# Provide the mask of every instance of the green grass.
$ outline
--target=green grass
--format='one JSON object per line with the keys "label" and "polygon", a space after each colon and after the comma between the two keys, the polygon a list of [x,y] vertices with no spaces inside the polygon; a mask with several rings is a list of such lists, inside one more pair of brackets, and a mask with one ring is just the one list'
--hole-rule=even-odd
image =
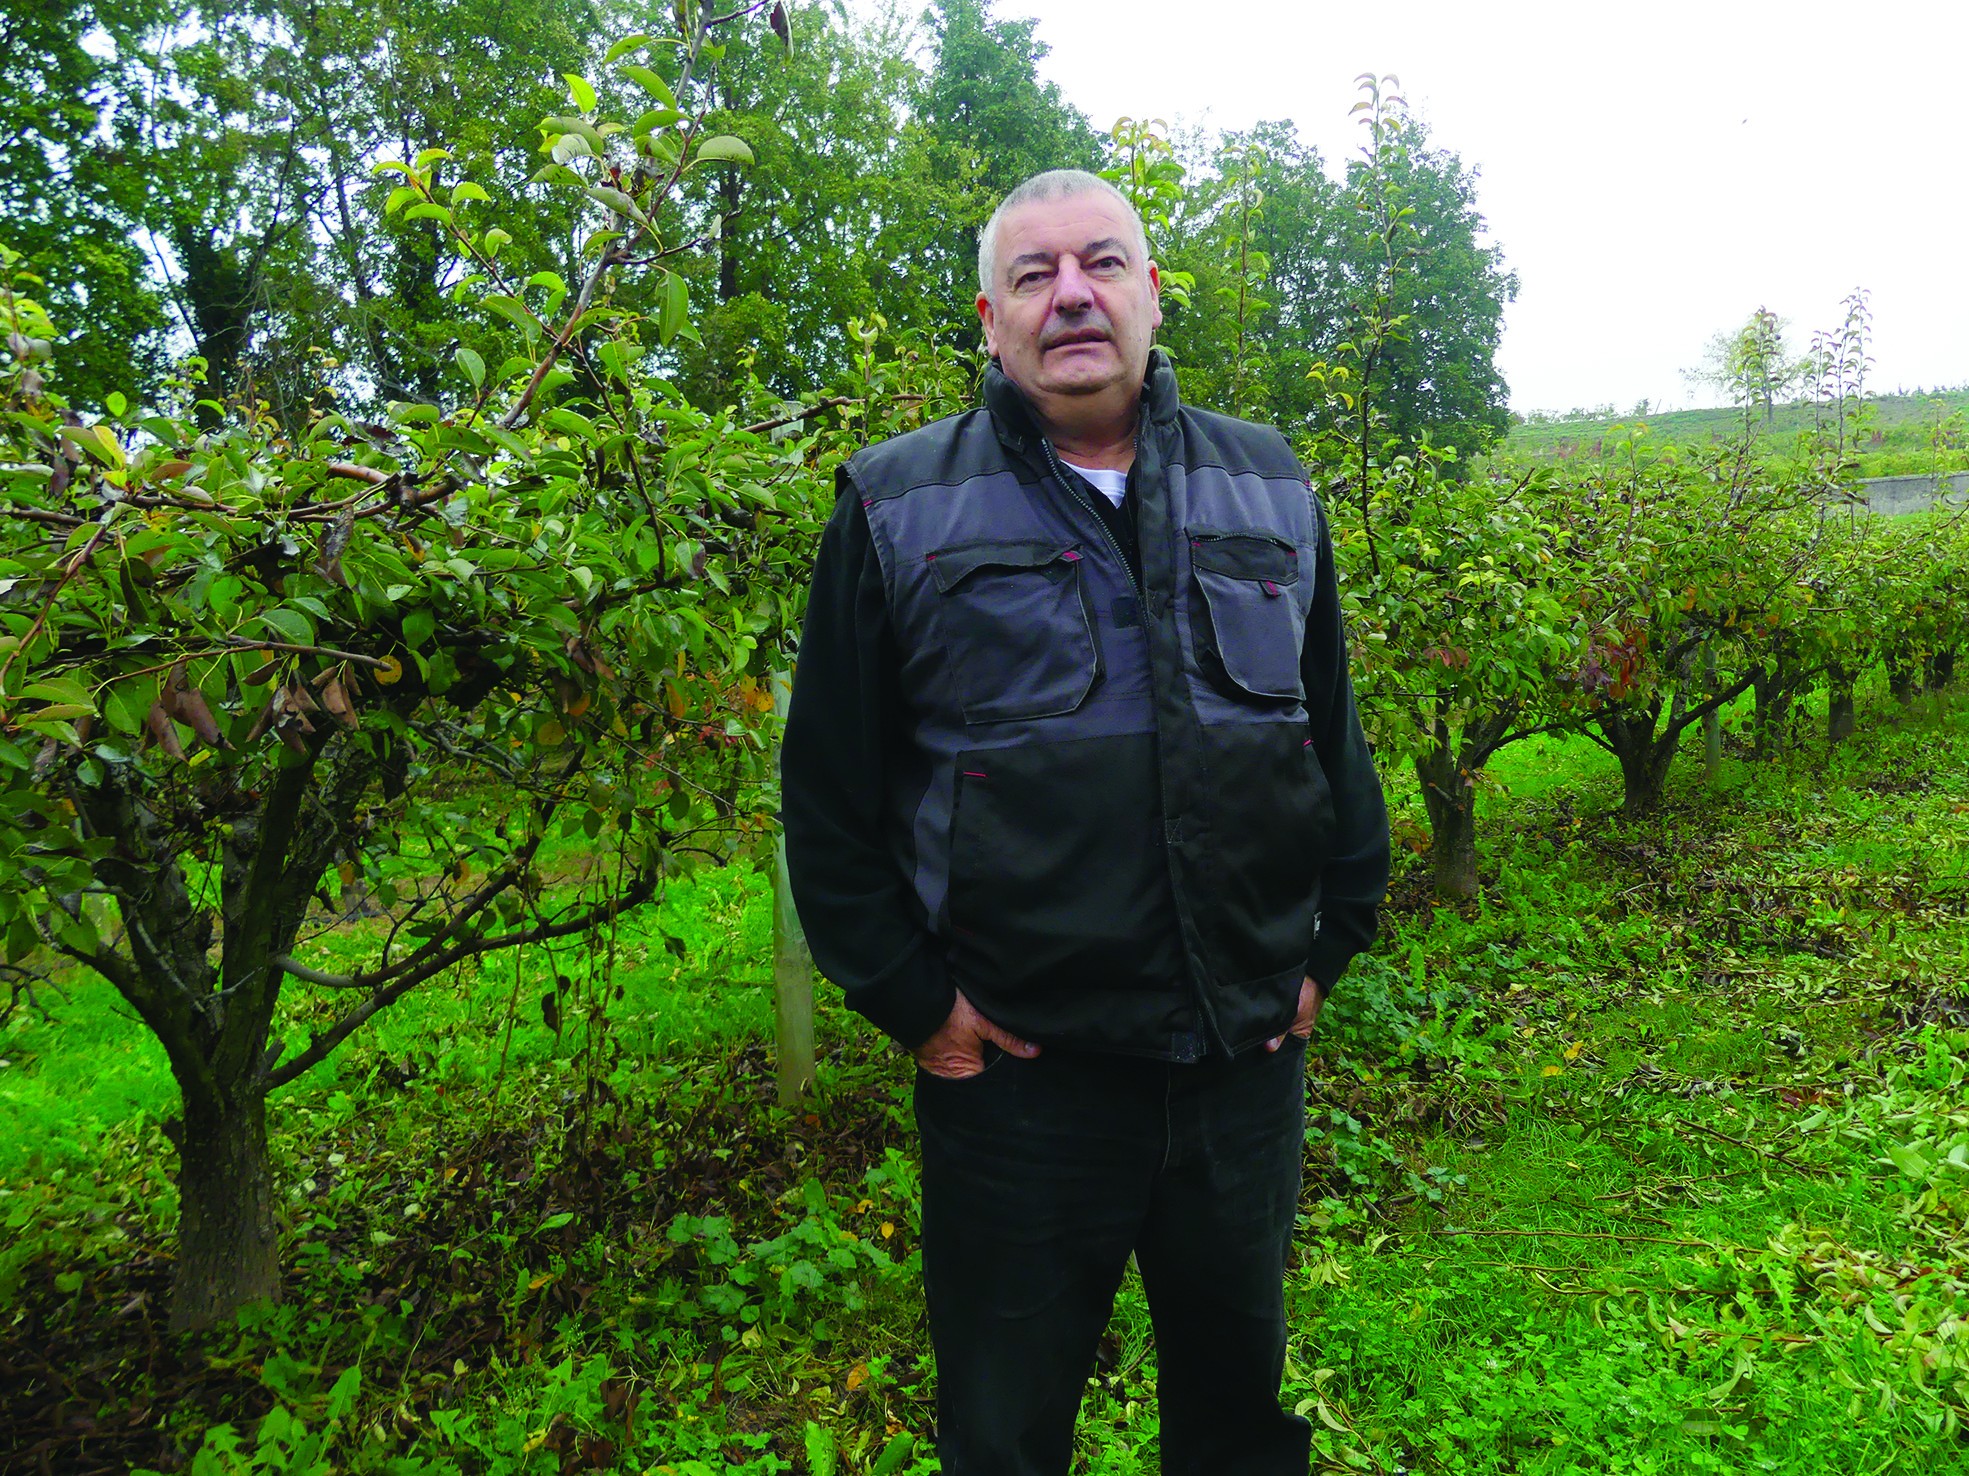
{"label": "green grass", "polygon": [[[1470,1473],[1969,1472],[1969,1085],[1969,714],[1959,705],[1903,713],[1876,695],[1854,740],[1828,754],[1819,740],[1763,764],[1733,734],[1713,787],[1685,752],[1659,818],[1622,821],[1613,762],[1583,739],[1538,738],[1500,754],[1481,802],[1483,899],[1462,909],[1429,901],[1425,857],[1402,852],[1384,938],[1330,1001],[1310,1059],[1307,1185],[1288,1293],[1294,1317],[1285,1396],[1314,1422],[1319,1471]],[[767,891],[756,871],[682,877],[605,961],[572,953],[489,967],[424,992],[281,1097],[273,1122],[291,1271],[288,1301],[177,1358],[156,1323],[173,1202],[159,1122],[170,1096],[154,1052],[100,989],[76,983],[52,1026],[19,1014],[0,1037],[0,1212],[15,1239],[0,1260],[15,1365],[35,1348],[71,1366],[104,1425],[151,1407],[142,1437],[62,1446],[64,1469],[123,1453],[160,1469],[204,1446],[205,1470],[312,1469],[293,1453],[325,1435],[323,1460],[349,1471],[830,1471],[922,1471],[934,1391],[919,1300],[908,1065],[823,995],[821,1085],[809,1112],[770,1103]],[[1154,1355],[1139,1285],[1129,1281],[1087,1394],[1076,1470],[1114,1474],[1154,1469]],[[1411,779],[1389,775],[1404,834],[1420,820]],[[570,980],[557,1034],[540,1010],[556,972]],[[320,1001],[297,990],[294,1029]]]}
{"label": "green grass", "polygon": [[[1741,436],[1745,417],[1739,408],[1724,407],[1645,414],[1582,414],[1562,419],[1540,419],[1515,425],[1493,454],[1517,462],[1554,462],[1596,458],[1618,428],[1645,424],[1655,445],[1686,446],[1733,443]],[[1881,395],[1867,401],[1872,423],[1856,447],[1862,476],[1893,476],[1969,468],[1969,450],[1963,449],[1961,421],[1957,422],[1955,451],[1938,450],[1933,443],[1933,429],[1953,415],[1969,419],[1969,388],[1924,395]],[[1795,454],[1800,438],[1814,428],[1814,411],[1809,402],[1780,405],[1767,422],[1760,412],[1754,418],[1753,434],[1762,449],[1781,458]]]}

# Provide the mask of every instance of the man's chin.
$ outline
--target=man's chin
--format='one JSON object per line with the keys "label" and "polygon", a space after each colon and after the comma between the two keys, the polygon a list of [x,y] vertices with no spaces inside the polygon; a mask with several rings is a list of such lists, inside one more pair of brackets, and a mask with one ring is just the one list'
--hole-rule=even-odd
{"label": "man's chin", "polygon": [[1109,388],[1122,377],[1118,363],[1110,356],[1085,356],[1076,360],[1049,362],[1043,366],[1039,388],[1050,393],[1065,395],[1085,395],[1099,393]]}

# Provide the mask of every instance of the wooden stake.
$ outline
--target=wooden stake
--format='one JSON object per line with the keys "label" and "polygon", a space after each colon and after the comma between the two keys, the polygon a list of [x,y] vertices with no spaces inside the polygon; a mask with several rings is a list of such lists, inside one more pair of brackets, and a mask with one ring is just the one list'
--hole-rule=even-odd
{"label": "wooden stake", "polygon": [[[806,1098],[814,1083],[815,1055],[813,961],[793,903],[788,873],[786,845],[782,829],[775,840],[773,977],[774,981],[778,1099],[782,1106],[793,1107]],[[770,678],[776,713],[783,724],[790,704],[791,677],[789,672],[775,671]]]}

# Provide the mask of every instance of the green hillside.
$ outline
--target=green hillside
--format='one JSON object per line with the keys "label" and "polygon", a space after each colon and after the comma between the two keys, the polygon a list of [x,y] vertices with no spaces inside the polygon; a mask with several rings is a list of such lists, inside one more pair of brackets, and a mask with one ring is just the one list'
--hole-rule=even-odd
{"label": "green hillside", "polygon": [[[1866,403],[1871,429],[1861,442],[1862,475],[1889,475],[1969,467],[1969,387],[1932,394],[1881,396]],[[1730,406],[1647,415],[1536,417],[1515,424],[1497,454],[1517,460],[1562,461],[1598,455],[1613,429],[1643,423],[1657,443],[1688,445],[1731,441],[1740,433],[1744,411]],[[1769,450],[1782,454],[1791,451],[1814,424],[1814,408],[1808,401],[1780,405],[1767,423],[1759,416],[1755,435]]]}

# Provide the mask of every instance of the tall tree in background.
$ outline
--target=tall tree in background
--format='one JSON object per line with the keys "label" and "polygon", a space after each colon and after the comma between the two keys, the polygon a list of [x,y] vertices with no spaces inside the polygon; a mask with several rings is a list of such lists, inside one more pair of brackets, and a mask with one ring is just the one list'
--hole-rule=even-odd
{"label": "tall tree in background", "polygon": [[[1516,298],[1519,279],[1504,266],[1502,248],[1487,240],[1487,226],[1475,203],[1479,172],[1450,151],[1431,147],[1425,125],[1406,115],[1384,162],[1389,181],[1412,229],[1409,261],[1397,276],[1392,311],[1404,321],[1401,332],[1389,338],[1376,371],[1378,403],[1387,416],[1390,436],[1405,450],[1418,447],[1426,430],[1434,445],[1452,447],[1463,457],[1486,448],[1509,429],[1508,388],[1496,361],[1505,306]],[[1356,211],[1354,228],[1343,240],[1343,267],[1356,296],[1377,271],[1378,248],[1365,211]],[[1372,178],[1365,160],[1349,161],[1346,189],[1359,201]]]}
{"label": "tall tree in background", "polygon": [[12,0],[0,14],[0,209],[8,242],[47,285],[43,300],[66,334],[54,367],[57,387],[78,405],[99,405],[106,392],[149,384],[161,368],[163,315],[141,246],[131,239],[123,206],[136,188],[132,163],[115,134],[115,119],[129,108],[130,75],[123,61],[135,37],[155,22],[155,13],[142,3],[99,4],[94,0]]}
{"label": "tall tree in background", "polygon": [[1083,114],[1064,99],[1057,86],[1039,79],[1038,64],[1050,49],[1036,37],[1037,21],[996,19],[989,0],[934,0],[925,18],[936,57],[917,100],[917,167],[923,177],[946,181],[941,217],[932,219],[906,265],[920,306],[910,318],[913,325],[976,336],[976,235],[1001,197],[1031,175],[1054,168],[1099,168],[1102,140]]}
{"label": "tall tree in background", "polygon": [[[1394,325],[1374,358],[1370,390],[1386,439],[1405,452],[1419,446],[1425,429],[1436,447],[1451,446],[1463,457],[1486,447],[1508,428],[1507,388],[1496,362],[1504,309],[1518,289],[1476,206],[1477,173],[1451,152],[1430,148],[1423,124],[1391,110],[1378,173],[1365,159],[1352,160],[1338,182],[1288,119],[1224,135],[1190,183],[1191,204],[1180,216],[1178,255],[1197,272],[1198,286],[1186,310],[1171,313],[1164,331],[1189,398],[1229,410],[1234,400],[1264,406],[1266,415],[1302,441],[1333,429],[1334,407],[1313,370],[1359,339],[1362,316],[1386,273],[1385,244],[1377,234],[1374,191],[1401,217],[1402,262],[1380,320]],[[1247,363],[1261,380],[1249,393],[1237,387]],[[1263,266],[1239,292],[1240,261]]]}
{"label": "tall tree in background", "polygon": [[884,239],[935,206],[921,196],[906,160],[911,108],[923,74],[910,57],[908,29],[885,19],[862,20],[838,4],[802,6],[789,12],[787,37],[761,27],[735,37],[709,71],[718,106],[706,125],[745,138],[756,156],[753,169],[724,171],[688,193],[717,246],[692,284],[694,297],[707,304],[699,318],[700,341],[683,349],[683,384],[700,401],[722,402],[746,379],[746,366],[788,396],[845,373],[854,347],[845,329],[850,320],[878,313],[895,323],[908,311],[908,297],[919,290]]}
{"label": "tall tree in background", "polygon": [[[1258,339],[1251,360],[1259,377],[1249,402],[1291,433],[1308,430],[1323,402],[1307,372],[1343,334],[1348,318],[1347,282],[1339,268],[1349,216],[1340,185],[1329,176],[1317,151],[1301,142],[1291,121],[1280,120],[1223,136],[1191,166],[1190,204],[1177,215],[1178,236],[1167,253],[1194,271],[1197,281],[1188,306],[1168,314],[1161,336],[1173,355],[1186,397],[1197,404],[1228,409],[1233,402],[1239,339],[1239,262],[1258,263],[1242,300],[1246,331]],[[1260,206],[1247,219],[1239,188],[1260,198]]]}

